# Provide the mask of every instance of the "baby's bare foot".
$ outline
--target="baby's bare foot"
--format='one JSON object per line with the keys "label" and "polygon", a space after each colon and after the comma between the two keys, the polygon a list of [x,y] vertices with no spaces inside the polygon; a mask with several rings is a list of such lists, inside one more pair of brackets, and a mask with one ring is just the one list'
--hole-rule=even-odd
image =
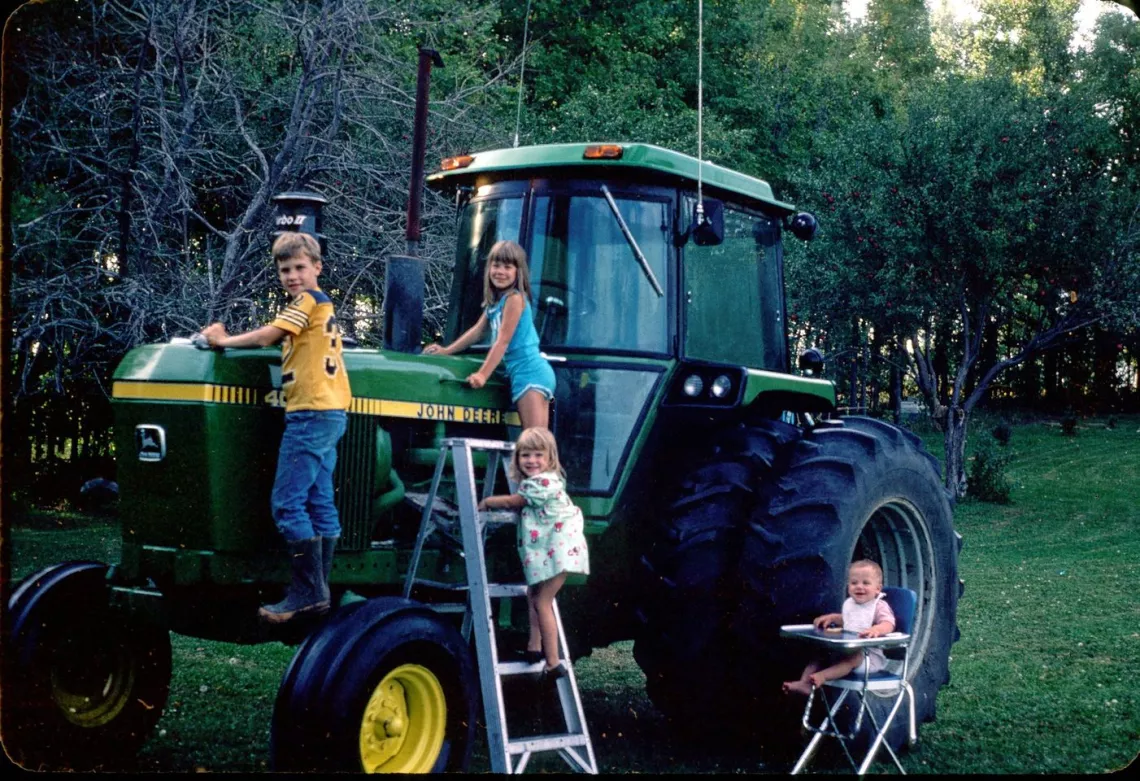
{"label": "baby's bare foot", "polygon": [[805,682],[801,680],[796,680],[794,681],[788,681],[783,683],[783,692],[786,694],[794,692],[805,696],[811,694],[811,687]]}

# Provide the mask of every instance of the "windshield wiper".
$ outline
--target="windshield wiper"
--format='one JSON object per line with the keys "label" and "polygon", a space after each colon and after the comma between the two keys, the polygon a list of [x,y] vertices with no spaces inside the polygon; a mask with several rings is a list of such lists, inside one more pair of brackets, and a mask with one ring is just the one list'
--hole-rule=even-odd
{"label": "windshield wiper", "polygon": [[646,277],[659,297],[663,297],[664,293],[649,264],[620,213],[616,203],[607,186],[603,183],[601,190],[623,234],[634,254]]}

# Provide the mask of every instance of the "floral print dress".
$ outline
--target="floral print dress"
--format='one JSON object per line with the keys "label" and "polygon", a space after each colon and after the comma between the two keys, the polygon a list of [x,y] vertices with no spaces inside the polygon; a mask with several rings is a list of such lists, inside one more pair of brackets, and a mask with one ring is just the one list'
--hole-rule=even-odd
{"label": "floral print dress", "polygon": [[554,472],[544,472],[522,480],[517,491],[527,502],[520,514],[518,546],[526,583],[531,586],[545,581],[563,572],[588,574],[589,566],[582,512],[571,501],[565,490],[563,479]]}

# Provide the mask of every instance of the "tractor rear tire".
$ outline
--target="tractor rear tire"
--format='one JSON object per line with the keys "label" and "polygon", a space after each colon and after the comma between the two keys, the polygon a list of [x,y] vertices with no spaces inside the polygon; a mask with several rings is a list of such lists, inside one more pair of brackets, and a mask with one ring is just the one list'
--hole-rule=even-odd
{"label": "tractor rear tire", "polygon": [[[918,602],[912,632],[908,678],[915,692],[917,724],[934,720],[936,694],[949,680],[949,656],[952,643],[958,639],[956,616],[959,588],[956,563],[961,540],[954,530],[948,494],[940,482],[937,463],[913,434],[873,418],[848,417],[841,427],[821,426],[793,445],[785,471],[761,489],[759,505],[746,525],[739,574],[745,593],[737,628],[739,642],[749,648],[764,650],[754,660],[770,672],[766,680],[757,676],[750,699],[770,712],[775,700],[793,699],[796,711],[802,710],[802,700],[780,696],[777,679],[797,679],[811,650],[777,637],[780,624],[809,623],[817,615],[838,610],[846,594],[847,569],[851,561],[866,558],[881,564],[885,585],[915,590]],[[907,736],[905,712],[899,712],[887,737],[893,749],[901,747]],[[887,698],[873,694],[867,700],[881,723],[887,711]],[[837,720],[844,729],[852,708]]]}
{"label": "tractor rear tire", "polygon": [[25,579],[10,595],[4,617],[2,714],[4,749],[12,760],[27,770],[121,770],[128,769],[161,715],[168,696],[171,673],[171,643],[168,631],[136,621],[109,606],[105,564],[94,562],[67,562],[50,567]]}
{"label": "tractor rear tire", "polygon": [[[934,460],[910,433],[870,418],[844,418],[842,427],[826,424],[806,432],[772,420],[723,434],[718,453],[692,470],[681,483],[682,495],[670,508],[655,546],[643,560],[650,581],[639,614],[643,624],[634,646],[635,658],[647,677],[647,694],[676,727],[701,734],[741,738],[771,755],[781,756],[802,743],[797,734],[804,700],[782,694],[780,682],[799,677],[810,651],[778,636],[781,624],[810,622],[816,615],[837,610],[845,595],[847,565],[856,558],[872,558],[884,567],[884,585],[912,587],[918,596],[910,676],[919,720],[933,719],[935,694],[948,680],[949,647],[956,638],[958,538],[952,527],[952,512]],[[894,749],[905,739],[905,714],[899,714],[888,736]]]}
{"label": "tractor rear tire", "polygon": [[352,604],[338,610],[300,645],[282,680],[275,703],[271,732],[272,769],[296,772],[438,772],[467,770],[474,741],[479,691],[473,656],[457,630],[436,612],[417,602],[395,597],[383,597]]}

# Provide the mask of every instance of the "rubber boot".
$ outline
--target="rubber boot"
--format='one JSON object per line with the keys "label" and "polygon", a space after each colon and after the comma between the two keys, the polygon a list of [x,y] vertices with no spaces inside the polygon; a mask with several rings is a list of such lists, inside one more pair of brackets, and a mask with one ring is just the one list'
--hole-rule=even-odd
{"label": "rubber boot", "polygon": [[328,591],[324,588],[320,536],[307,539],[289,542],[287,546],[291,561],[291,581],[284,599],[277,603],[263,606],[259,609],[259,617],[269,623],[285,623],[301,613],[318,614],[326,612],[329,607]]}
{"label": "rubber boot", "polygon": [[321,537],[322,582],[322,593],[325,600],[329,601],[331,606],[331,594],[329,583],[335,550],[339,537]]}

